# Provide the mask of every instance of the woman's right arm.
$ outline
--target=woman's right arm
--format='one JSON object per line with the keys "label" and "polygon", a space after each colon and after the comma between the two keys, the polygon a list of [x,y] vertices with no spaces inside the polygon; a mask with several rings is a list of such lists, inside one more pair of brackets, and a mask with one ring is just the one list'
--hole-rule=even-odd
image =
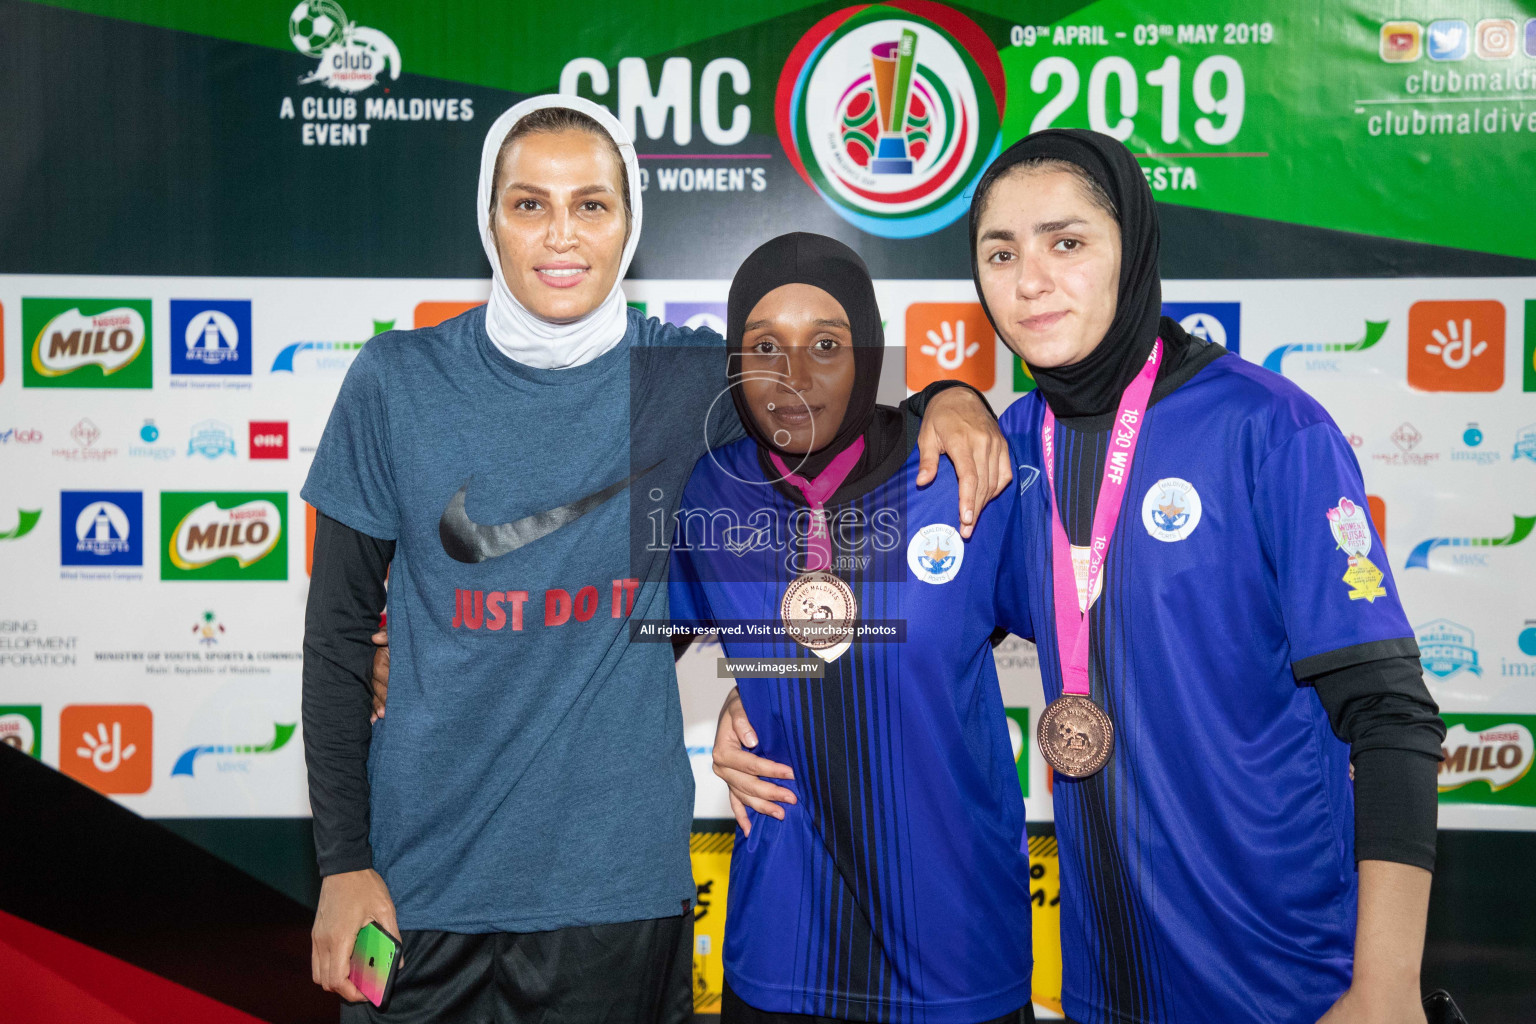
{"label": "woman's right arm", "polygon": [[369,790],[367,762],[371,734],[369,678],[374,649],[371,639],[385,604],[385,578],[396,544],[358,532],[323,514],[317,515],[313,568],[305,622],[302,707],[305,750],[317,861],[323,881],[313,934],[312,971],[315,982],[349,1000],[363,998],[347,977],[356,932],[371,920],[399,937],[393,906],[381,877],[373,870],[369,831]]}

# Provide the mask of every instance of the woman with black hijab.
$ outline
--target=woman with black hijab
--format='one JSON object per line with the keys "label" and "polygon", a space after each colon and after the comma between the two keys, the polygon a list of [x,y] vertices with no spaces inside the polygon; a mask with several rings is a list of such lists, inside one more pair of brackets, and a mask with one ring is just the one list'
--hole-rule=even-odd
{"label": "woman with black hijab", "polygon": [[1418,979],[1436,834],[1436,770],[1444,730],[1421,676],[1418,651],[1369,517],[1362,475],[1349,444],[1321,406],[1288,380],[1192,337],[1160,313],[1159,230],[1151,193],[1133,154],[1107,135],[1055,129],[1030,136],[1003,153],[979,182],[969,218],[974,276],[993,325],[1029,366],[1039,387],[1002,416],[1020,475],[1040,480],[1019,498],[1026,588],[1048,703],[1037,736],[1057,776],[1053,791],[1062,876],[1063,1005],[1078,1022],[1421,1020]]}
{"label": "woman with black hijab", "polygon": [[[1039,650],[1047,706],[1036,737],[1056,776],[1052,785],[1061,869],[1063,1009],[1080,1023],[1421,1021],[1418,980],[1436,835],[1436,772],[1444,729],[1421,675],[1417,648],[1370,520],[1360,471],[1349,445],[1322,407],[1289,381],[1195,338],[1160,314],[1159,231],[1152,196],[1134,156],[1107,135],[1053,129],[1031,135],[1000,155],[976,187],[969,224],[976,287],[1000,336],[1028,365],[1038,385],[1000,419],[1015,456],[1019,528],[998,585],[1020,590]],[[782,768],[741,749],[755,740],[739,705],[726,705],[715,745],[715,764],[737,800],[765,815],[783,798]]]}
{"label": "woman with black hijab", "polygon": [[932,484],[920,489],[915,419],[909,411],[875,404],[885,343],[872,283],[861,259],[843,244],[823,236],[791,233],[764,244],[747,259],[731,284],[727,313],[731,393],[748,437],[701,458],[683,494],[671,566],[671,612],[678,628],[717,631],[728,658],[801,659],[782,675],[762,669],[739,678],[740,697],[759,729],[758,751],[788,768],[784,794],[791,805],[772,815],[745,815],[732,857],[725,943],[723,1021],[760,1023],[814,1018],[865,1021],[925,1020],[941,1024],[1030,1020],[1029,871],[1015,761],[989,643],[995,624],[1028,635],[1028,622],[993,598],[1003,593],[1023,608],[1023,589],[997,586],[1003,547],[1017,503],[1013,487],[982,511],[970,540],[963,542],[955,512],[956,474],[946,461]]}

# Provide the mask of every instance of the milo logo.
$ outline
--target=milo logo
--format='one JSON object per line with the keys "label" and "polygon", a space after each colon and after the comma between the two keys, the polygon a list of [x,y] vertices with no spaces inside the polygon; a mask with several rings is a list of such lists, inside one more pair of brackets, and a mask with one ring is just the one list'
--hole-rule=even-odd
{"label": "milo logo", "polygon": [[24,386],[111,387],[150,388],[152,370],[149,349],[151,311],[149,300],[27,299],[23,299],[23,331],[29,351],[24,367]]}
{"label": "milo logo", "polygon": [[162,493],[162,579],[283,580],[287,578],[287,548],[285,531],[286,493]]}
{"label": "milo logo", "polygon": [[1536,750],[1531,727],[1536,716],[1486,716],[1444,715],[1448,729],[1443,745],[1444,760],[1439,767],[1439,789],[1444,801],[1515,804],[1536,807],[1536,780],[1528,776]]}

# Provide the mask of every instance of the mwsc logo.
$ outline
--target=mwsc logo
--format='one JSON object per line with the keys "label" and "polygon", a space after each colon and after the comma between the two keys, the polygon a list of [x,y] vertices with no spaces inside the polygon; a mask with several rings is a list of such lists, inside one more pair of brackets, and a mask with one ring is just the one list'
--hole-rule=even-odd
{"label": "mwsc logo", "polygon": [[995,47],[976,25],[949,8],[922,0],[899,0],[893,3],[843,9],[819,21],[794,47],[778,83],[775,118],[781,142],[796,172],[842,217],[868,233],[890,238],[908,238],[930,234],[956,221],[968,208],[967,194],[1000,148],[1000,123],[1005,103],[1005,79]]}
{"label": "mwsc logo", "polygon": [[[1514,515],[1512,533],[1503,537],[1437,537],[1424,540],[1414,547],[1405,564],[1405,569],[1420,568],[1430,569],[1429,559],[1432,552],[1441,547],[1468,548],[1508,547],[1521,543],[1536,529],[1536,516],[1529,517]],[[1480,552],[1454,552],[1451,560],[1453,564],[1464,567],[1487,567],[1487,555]]]}

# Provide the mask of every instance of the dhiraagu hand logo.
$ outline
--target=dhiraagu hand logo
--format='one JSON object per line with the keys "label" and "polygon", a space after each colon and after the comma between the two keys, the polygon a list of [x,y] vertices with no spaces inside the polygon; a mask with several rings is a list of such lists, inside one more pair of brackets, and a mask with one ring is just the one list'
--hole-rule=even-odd
{"label": "dhiraagu hand logo", "polygon": [[152,361],[150,356],[151,300],[23,298],[23,343],[28,347],[23,364],[23,387],[152,388]]}
{"label": "dhiraagu hand logo", "polygon": [[1512,532],[1502,537],[1434,537],[1422,541],[1414,547],[1405,564],[1405,569],[1420,568],[1431,569],[1430,555],[1439,548],[1450,548],[1455,549],[1444,561],[1444,567],[1481,568],[1488,567],[1488,554],[1484,549],[1515,546],[1525,540],[1536,528],[1536,516],[1524,516],[1514,515]]}
{"label": "dhiraagu hand logo", "polygon": [[161,496],[161,579],[166,580],[287,580],[286,493],[232,492],[221,493],[165,492]]}
{"label": "dhiraagu hand logo", "polygon": [[[1263,361],[1264,368],[1279,373],[1283,373],[1282,365],[1286,356],[1298,353],[1354,353],[1372,348],[1382,339],[1391,321],[1366,321],[1364,336],[1353,343],[1300,343],[1284,345],[1271,351]],[[1309,370],[1336,370],[1340,368],[1336,359],[1307,359],[1305,368]]]}
{"label": "dhiraagu hand logo", "polygon": [[890,239],[928,235],[954,222],[968,210],[968,192],[1001,146],[999,130],[1007,88],[995,45],[974,23],[947,7],[922,0],[898,0],[894,3],[847,7],[822,19],[794,46],[779,80],[775,104],[779,138],[794,169],[839,215],[866,232]]}

